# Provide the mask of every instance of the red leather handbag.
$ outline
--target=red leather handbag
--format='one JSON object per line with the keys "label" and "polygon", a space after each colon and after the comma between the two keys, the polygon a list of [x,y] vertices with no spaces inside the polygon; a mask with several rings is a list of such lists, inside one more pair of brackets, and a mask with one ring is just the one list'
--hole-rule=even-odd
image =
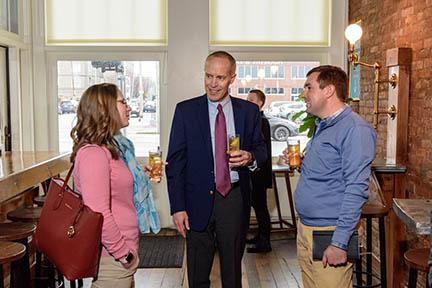
{"label": "red leather handbag", "polygon": [[73,164],[67,175],[66,179],[53,178],[50,184],[46,198],[37,227],[34,238],[34,242],[37,249],[45,255],[68,280],[72,280],[90,277],[96,277],[97,275],[101,249],[101,238],[103,219],[102,214],[93,211],[83,203],[82,197],[71,189],[67,184],[73,170]]}

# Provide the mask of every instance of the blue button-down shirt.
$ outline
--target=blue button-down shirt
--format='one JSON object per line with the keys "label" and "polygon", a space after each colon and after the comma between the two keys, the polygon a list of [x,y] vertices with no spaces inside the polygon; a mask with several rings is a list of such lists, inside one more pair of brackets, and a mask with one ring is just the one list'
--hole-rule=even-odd
{"label": "blue button-down shirt", "polygon": [[[213,156],[213,159],[215,159],[215,122],[217,114],[218,113],[217,108],[218,104],[221,104],[224,112],[227,130],[227,140],[230,136],[234,136],[236,134],[234,121],[234,117],[231,99],[229,95],[222,100],[223,101],[217,102],[213,102],[208,99],[208,105],[210,125]],[[238,172],[230,169],[231,184],[232,183],[239,181],[239,177]],[[216,167],[214,165],[214,171],[216,171]]]}
{"label": "blue button-down shirt", "polygon": [[315,134],[308,144],[302,166],[300,179],[295,192],[295,204],[301,222],[308,226],[336,226],[331,244],[346,250],[349,240],[360,218],[362,206],[368,198],[368,187],[371,164],[375,156],[376,133],[371,126],[346,105],[342,110],[325,120],[318,120]]}

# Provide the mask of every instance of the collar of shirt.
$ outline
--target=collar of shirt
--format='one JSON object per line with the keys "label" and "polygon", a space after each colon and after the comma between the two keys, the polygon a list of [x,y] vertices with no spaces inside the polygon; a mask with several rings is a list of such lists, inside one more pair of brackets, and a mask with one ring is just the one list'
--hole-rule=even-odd
{"label": "collar of shirt", "polygon": [[207,96],[208,105],[209,103],[209,108],[216,109],[217,112],[217,107],[220,103],[221,104],[225,113],[225,107],[228,103],[231,104],[231,99],[230,95],[228,95],[221,101],[215,102],[211,101]]}
{"label": "collar of shirt", "polygon": [[341,108],[331,115],[323,119],[321,119],[317,117],[315,122],[317,128],[315,133],[325,127],[333,123],[334,119],[335,119],[348,107],[345,103]]}

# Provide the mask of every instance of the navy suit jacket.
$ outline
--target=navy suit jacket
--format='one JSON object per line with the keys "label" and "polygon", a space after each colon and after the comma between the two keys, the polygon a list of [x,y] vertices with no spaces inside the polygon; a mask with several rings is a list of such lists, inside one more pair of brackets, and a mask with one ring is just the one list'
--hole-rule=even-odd
{"label": "navy suit jacket", "polygon": [[[171,214],[181,211],[187,212],[191,229],[195,231],[201,231],[206,228],[213,210],[214,194],[216,193],[214,163],[211,139],[207,94],[178,103],[176,107],[171,129],[167,159],[166,172],[171,210]],[[259,168],[263,165],[267,157],[265,144],[261,130],[261,117],[257,105],[241,99],[231,97],[236,134],[240,134],[241,150],[252,152]],[[250,196],[251,190],[250,171],[247,167],[243,167],[238,170],[239,174],[240,187],[244,204],[245,217],[249,218],[250,208]]]}

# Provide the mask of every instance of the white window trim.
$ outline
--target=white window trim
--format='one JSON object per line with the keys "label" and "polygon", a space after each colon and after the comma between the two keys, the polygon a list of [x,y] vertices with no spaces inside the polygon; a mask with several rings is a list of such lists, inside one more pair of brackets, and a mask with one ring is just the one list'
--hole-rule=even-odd
{"label": "white window trim", "polygon": [[31,45],[30,41],[31,29],[30,17],[31,13],[31,0],[18,0],[18,8],[19,26],[18,34],[10,32],[4,30],[0,30],[0,45],[8,47],[9,51],[9,83],[11,99],[10,116],[11,120],[12,142],[12,151],[27,150],[34,150],[34,130],[32,126],[34,117],[33,106],[32,75],[33,63],[31,56]]}

